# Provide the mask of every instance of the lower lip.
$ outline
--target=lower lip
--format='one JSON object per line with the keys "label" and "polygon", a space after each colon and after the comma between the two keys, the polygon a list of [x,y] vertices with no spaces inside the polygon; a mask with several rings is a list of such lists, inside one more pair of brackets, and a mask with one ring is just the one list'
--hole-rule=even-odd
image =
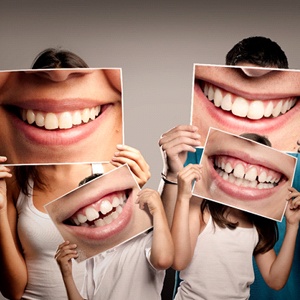
{"label": "lower lip", "polygon": [[120,215],[112,222],[110,224],[99,227],[92,227],[72,226],[63,224],[67,231],[71,234],[82,239],[83,240],[88,242],[99,241],[105,241],[106,239],[114,237],[120,233],[123,232],[130,222],[132,218],[133,210],[132,195],[130,195],[126,202]]}
{"label": "lower lip", "polygon": [[268,198],[277,193],[278,189],[279,189],[282,182],[278,185],[273,188],[267,189],[260,189],[250,188],[239,186],[236,185],[225,180],[220,176],[219,175],[214,168],[212,160],[209,160],[209,167],[212,180],[218,189],[219,189],[224,193],[231,197],[239,200],[243,200],[247,201],[248,200],[253,201]]}
{"label": "lower lip", "polygon": [[23,121],[13,114],[8,112],[11,116],[12,126],[16,128],[19,134],[21,133],[25,140],[37,145],[48,146],[66,146],[74,144],[80,142],[88,137],[98,129],[101,123],[106,117],[110,112],[114,105],[107,105],[103,106],[101,114],[94,120],[84,124],[80,125],[67,129],[48,130],[30,125]]}
{"label": "lower lip", "polygon": [[238,117],[234,115],[230,112],[224,111],[221,108],[215,107],[213,103],[207,99],[199,85],[195,82],[195,93],[198,97],[197,101],[203,101],[203,102],[207,109],[207,111],[212,119],[217,122],[224,127],[236,131],[237,133],[244,132],[248,132],[269,133],[276,130],[284,125],[286,126],[286,122],[300,112],[300,101],[297,101],[296,105],[288,112],[286,114],[273,118],[263,118],[259,120],[253,120],[246,118]]}

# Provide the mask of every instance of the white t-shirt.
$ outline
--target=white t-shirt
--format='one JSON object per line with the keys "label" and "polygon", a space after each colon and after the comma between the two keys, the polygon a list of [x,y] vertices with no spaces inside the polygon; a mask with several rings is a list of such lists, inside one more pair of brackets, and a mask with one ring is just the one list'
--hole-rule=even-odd
{"label": "white t-shirt", "polygon": [[150,254],[150,250],[152,239],[152,231],[148,233],[143,233],[132,239],[116,247],[91,258],[86,261],[86,270],[84,284],[82,294],[83,298],[91,300],[119,300],[123,299],[130,300],[150,300],[161,299],[160,295],[163,285],[165,271],[157,270],[151,265],[149,260]]}
{"label": "white t-shirt", "polygon": [[255,227],[248,228],[238,227],[232,230],[227,228],[221,228],[213,224],[211,216],[204,230],[198,237],[192,261],[186,269],[180,272],[180,277],[183,281],[181,283],[175,298],[176,300],[189,299],[227,300],[242,299],[248,299],[250,295],[250,286],[254,280],[254,274],[252,261],[253,251],[258,242],[258,234]]}

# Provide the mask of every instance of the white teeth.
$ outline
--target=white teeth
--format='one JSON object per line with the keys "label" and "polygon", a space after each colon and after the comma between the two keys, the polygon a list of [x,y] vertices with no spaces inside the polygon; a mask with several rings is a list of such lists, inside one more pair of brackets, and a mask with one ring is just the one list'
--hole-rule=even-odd
{"label": "white teeth", "polygon": [[100,210],[103,215],[104,215],[110,212],[113,208],[112,204],[107,200],[103,200],[100,205]]}
{"label": "white teeth", "polygon": [[245,176],[245,180],[246,179],[250,181],[252,181],[256,180],[257,175],[257,171],[256,168],[251,168],[246,172]]}
{"label": "white teeth", "polygon": [[47,113],[45,117],[45,128],[49,130],[57,129],[58,127],[58,119],[56,115],[57,114],[51,113]]}
{"label": "white teeth", "polygon": [[247,117],[254,120],[257,119],[261,119],[264,115],[264,105],[262,101],[252,101],[249,107],[249,109],[247,113]]}
{"label": "white teeth", "polygon": [[238,97],[237,97],[235,101],[234,101],[232,105],[232,109],[231,109],[233,114],[240,117],[246,117],[248,112],[249,106],[248,107],[248,103],[244,98]]}
{"label": "white teeth", "polygon": [[204,93],[208,99],[213,102],[216,107],[221,107],[223,110],[232,112],[232,114],[241,117],[246,117],[253,120],[258,120],[264,117],[276,117],[289,111],[294,105],[297,101],[297,98],[292,98],[279,100],[248,100],[240,96],[236,97],[232,94],[224,91],[210,84],[205,84],[203,89]]}
{"label": "white teeth", "polygon": [[88,207],[85,211],[86,216],[88,220],[88,221],[92,221],[98,218],[99,217],[99,213],[93,208],[92,207]]}
{"label": "white teeth", "polygon": [[218,156],[215,160],[215,166],[216,170],[221,177],[225,180],[235,184],[239,186],[255,188],[271,188],[280,181],[280,174],[272,171],[263,170],[259,170],[254,166],[249,166],[247,169],[242,163],[238,163],[233,167],[230,162],[225,160]]}
{"label": "white teeth", "polygon": [[118,197],[114,197],[112,202],[112,206],[115,207],[119,206],[120,204],[119,198]]}
{"label": "white teeth", "polygon": [[81,224],[86,222],[87,221],[87,217],[86,216],[82,214],[78,214],[77,217],[78,220]]}
{"label": "white teeth", "polygon": [[245,172],[244,168],[242,164],[237,164],[235,168],[234,169],[233,175],[238,178],[243,178],[245,173]]}
{"label": "white teeth", "polygon": [[39,127],[43,127],[48,130],[63,129],[69,129],[76,125],[79,125],[83,123],[87,123],[91,120],[93,120],[100,114],[101,110],[101,106],[97,106],[92,108],[87,108],[80,110],[63,112],[61,113],[55,113],[51,112],[47,113],[39,111],[29,110],[22,110],[21,114],[23,121],[27,121],[30,125],[34,123]]}

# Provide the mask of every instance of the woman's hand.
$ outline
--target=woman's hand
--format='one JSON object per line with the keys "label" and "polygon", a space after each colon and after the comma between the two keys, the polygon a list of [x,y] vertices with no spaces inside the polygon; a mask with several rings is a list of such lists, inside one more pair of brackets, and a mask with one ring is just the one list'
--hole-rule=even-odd
{"label": "woman's hand", "polygon": [[114,157],[113,157],[111,162],[114,166],[119,167],[122,165],[127,163],[136,178],[137,182],[141,188],[149,179],[151,177],[150,168],[149,166],[142,155],[139,150],[136,149],[126,145],[117,145],[117,152],[115,152]]}
{"label": "woman's hand", "polygon": [[164,211],[161,199],[159,194],[157,191],[150,189],[145,189],[143,190],[142,190],[138,193],[136,203],[139,204],[140,209],[145,209],[146,207],[144,206],[147,206],[151,215],[153,215],[158,211]]}
{"label": "woman's hand", "polygon": [[291,187],[292,188],[288,188],[289,192],[290,192],[287,200],[288,202],[287,208],[285,214],[287,220],[287,224],[300,226],[299,225],[300,219],[300,194],[295,188]]}
{"label": "woman's hand", "polygon": [[[10,170],[8,167],[1,165],[0,166],[0,211],[7,208],[7,192],[6,183],[5,179],[8,178],[12,177],[12,173],[11,175]],[[4,163],[7,159],[6,157],[2,156],[0,156],[0,163]]]}
{"label": "woman's hand", "polygon": [[174,181],[176,180],[177,174],[182,169],[187,158],[187,152],[196,152],[195,147],[200,146],[200,136],[198,133],[198,127],[191,125],[180,125],[172,129],[162,135],[159,141],[159,146],[160,146],[164,156],[164,164],[165,164],[163,172],[169,180]]}

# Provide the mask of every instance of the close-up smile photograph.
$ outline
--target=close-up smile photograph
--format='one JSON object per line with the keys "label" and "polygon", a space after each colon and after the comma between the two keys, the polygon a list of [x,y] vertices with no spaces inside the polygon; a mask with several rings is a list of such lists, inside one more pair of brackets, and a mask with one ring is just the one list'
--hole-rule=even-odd
{"label": "close-up smile photograph", "polygon": [[194,194],[202,198],[213,200],[220,203],[266,217],[277,221],[281,221],[286,207],[289,192],[294,176],[296,164],[296,158],[272,148],[269,145],[266,138],[252,133],[246,133],[239,136],[226,132],[212,128],[210,128],[209,132],[200,163],[203,167],[203,178],[195,184]]}
{"label": "close-up smile photograph", "polygon": [[124,165],[120,167],[94,178],[90,181],[88,181],[74,190],[45,205],[45,209],[65,240],[69,241],[78,245],[78,250],[79,256],[76,261],[79,262],[118,245],[152,227],[150,215],[147,211],[139,209],[139,204],[135,203],[140,188],[127,165]]}
{"label": "close-up smile photograph", "polygon": [[0,137],[3,142],[0,148],[1,154],[8,156],[8,163],[42,163],[98,161],[109,161],[113,155],[116,145],[123,143],[121,69],[68,68],[70,69],[44,69],[0,72],[0,108],[1,124]]}
{"label": "close-up smile photograph", "polygon": [[300,71],[294,70],[235,66],[203,65],[194,64],[194,76],[192,110],[192,124],[198,126],[202,139],[203,144],[210,126],[236,134],[240,134],[244,132],[253,132],[263,135],[267,135],[271,142],[273,147],[279,150],[293,152],[297,152],[299,145],[298,145],[300,125],[299,121],[300,111],[300,103],[298,100],[300,93]]}

